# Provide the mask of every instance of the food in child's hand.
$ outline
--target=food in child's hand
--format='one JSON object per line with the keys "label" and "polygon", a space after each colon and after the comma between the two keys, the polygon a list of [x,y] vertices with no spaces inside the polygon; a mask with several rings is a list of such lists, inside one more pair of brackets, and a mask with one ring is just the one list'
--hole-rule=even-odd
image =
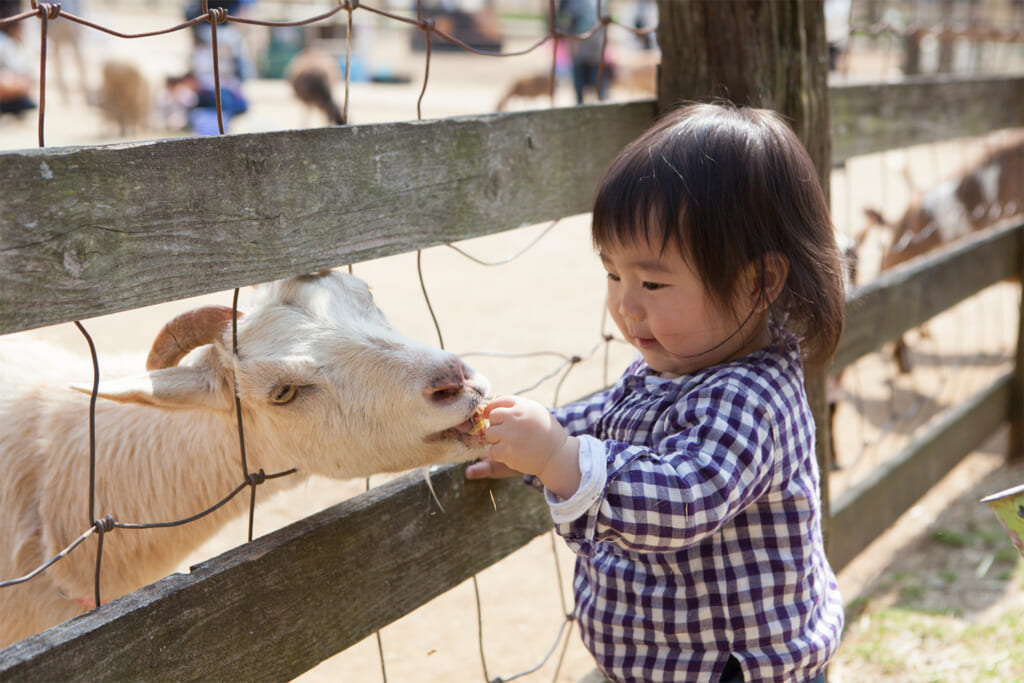
{"label": "food in child's hand", "polygon": [[484,409],[485,405],[480,405],[471,419],[474,424],[468,433],[470,436],[481,435],[484,433],[489,426],[489,420],[483,416]]}

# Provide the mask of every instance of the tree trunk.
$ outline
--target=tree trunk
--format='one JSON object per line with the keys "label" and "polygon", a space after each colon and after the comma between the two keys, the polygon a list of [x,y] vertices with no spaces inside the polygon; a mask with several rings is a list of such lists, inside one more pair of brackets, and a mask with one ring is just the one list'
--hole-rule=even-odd
{"label": "tree trunk", "polygon": [[681,102],[726,99],[736,103],[773,109],[785,115],[807,148],[819,171],[819,176],[827,195],[831,153],[827,78],[828,66],[823,0],[659,0],[658,40],[662,50],[662,63],[658,85],[658,107],[664,110]]}
{"label": "tree trunk", "polygon": [[[659,0],[658,42],[662,50],[662,63],[658,78],[658,105],[661,112],[682,102],[728,99],[734,103],[772,109],[784,115],[804,144],[816,166],[823,189],[828,197],[832,154],[828,89],[828,59],[823,0]],[[832,459],[829,413],[824,373],[807,376],[807,392],[817,424],[817,453],[821,473],[822,523],[828,544],[829,498],[828,478]]]}

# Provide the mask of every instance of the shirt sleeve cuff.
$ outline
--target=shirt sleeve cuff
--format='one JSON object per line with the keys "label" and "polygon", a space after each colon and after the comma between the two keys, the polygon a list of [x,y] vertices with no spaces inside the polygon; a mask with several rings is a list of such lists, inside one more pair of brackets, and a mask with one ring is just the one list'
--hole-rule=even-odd
{"label": "shirt sleeve cuff", "polygon": [[581,480],[578,490],[569,498],[563,500],[547,489],[544,492],[554,523],[561,524],[574,521],[585,514],[603,497],[607,476],[606,456],[603,442],[591,436],[582,435],[577,437],[579,444],[579,463],[581,474]]}

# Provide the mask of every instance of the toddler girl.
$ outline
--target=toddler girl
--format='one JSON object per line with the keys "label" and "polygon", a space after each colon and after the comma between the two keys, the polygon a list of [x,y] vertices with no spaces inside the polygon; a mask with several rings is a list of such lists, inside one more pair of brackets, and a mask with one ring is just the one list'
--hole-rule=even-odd
{"label": "toddler girl", "polygon": [[818,682],[839,640],[844,610],[822,543],[815,428],[804,391],[804,366],[828,361],[842,332],[844,292],[840,258],[816,169],[796,136],[776,113],[721,104],[686,106],[664,117],[614,159],[599,185],[593,209],[592,238],[608,275],[608,309],[622,334],[640,353],[611,389],[551,413],[537,402],[514,396],[497,397],[487,406],[489,455],[466,470],[469,479],[523,473],[543,487],[558,532],[576,553],[574,610],[585,643],[605,675],[616,681]]}

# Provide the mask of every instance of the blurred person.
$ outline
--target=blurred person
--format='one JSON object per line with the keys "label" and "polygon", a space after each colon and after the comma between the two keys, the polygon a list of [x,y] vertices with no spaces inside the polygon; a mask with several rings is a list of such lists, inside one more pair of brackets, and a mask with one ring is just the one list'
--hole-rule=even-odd
{"label": "blurred person", "polygon": [[191,126],[189,118],[192,111],[198,104],[198,85],[190,71],[180,76],[166,76],[164,83],[164,88],[158,92],[155,99],[156,117],[158,124],[168,131],[173,132],[187,131]]}
{"label": "blurred person", "polygon": [[[229,22],[217,25],[217,50],[220,87],[221,110],[225,129],[233,118],[248,111],[249,104],[242,87],[243,82],[256,77],[258,73],[243,35],[237,26]],[[196,97],[195,105],[189,113],[189,123],[194,132],[203,135],[218,134],[216,105],[217,95],[215,84],[212,39],[212,30],[209,23],[203,22],[194,26],[192,31],[193,45],[187,76],[194,85]],[[253,3],[239,0],[208,0],[210,10],[220,8],[227,10],[228,14],[236,16]],[[191,19],[202,14],[201,2],[191,2],[186,11],[186,18]]]}
{"label": "blurred person", "polygon": [[[600,79],[605,27],[601,26],[593,34],[582,40],[571,38],[567,40],[568,45],[577,104],[583,104],[585,91],[592,87],[597,93],[598,100],[604,100],[607,95],[607,85],[611,75],[609,69]],[[599,21],[597,7],[599,0],[560,0],[556,17],[557,27],[562,31],[575,36],[581,35],[592,29]]]}
{"label": "blurred person", "polygon": [[[658,9],[654,0],[639,0],[635,9],[633,27],[638,30],[650,29],[658,26]],[[655,30],[650,32],[637,35],[637,40],[642,50],[653,50],[658,48],[656,34]]]}
{"label": "blurred person", "polygon": [[[10,114],[19,116],[28,110],[35,109],[37,105],[30,95],[36,84],[36,78],[32,61],[22,41],[24,27],[22,22],[0,24],[0,114]],[[22,12],[20,0],[0,0],[0,19],[11,17]]]}
{"label": "blurred person", "polygon": [[824,6],[827,44],[828,44],[829,71],[835,71],[840,68],[840,63],[848,50],[850,33],[851,0],[825,0]]}

